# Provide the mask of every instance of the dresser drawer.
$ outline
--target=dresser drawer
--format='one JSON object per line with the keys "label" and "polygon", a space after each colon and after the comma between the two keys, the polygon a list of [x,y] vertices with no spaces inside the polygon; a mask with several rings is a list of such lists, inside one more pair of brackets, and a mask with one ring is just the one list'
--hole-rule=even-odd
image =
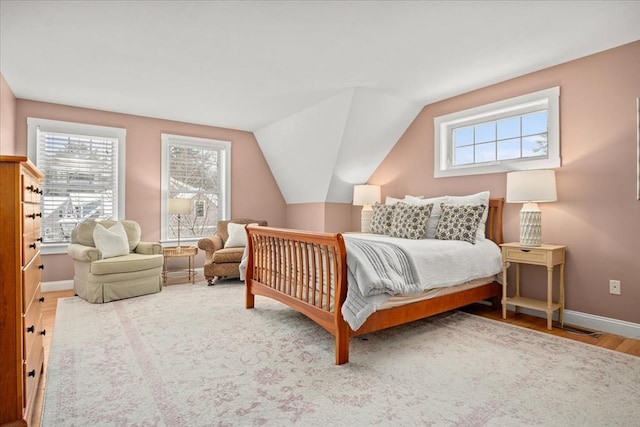
{"label": "dresser drawer", "polygon": [[39,292],[39,286],[41,281],[42,269],[44,267],[41,263],[40,254],[38,253],[27,265],[22,272],[23,276],[23,308],[22,306],[23,313],[26,312],[27,308],[37,291]]}
{"label": "dresser drawer", "polygon": [[[24,354],[27,355],[37,346],[42,346],[42,337],[43,337],[41,309],[40,304],[37,298],[35,298],[29,306],[23,318],[24,340]],[[28,356],[24,357],[28,359]]]}
{"label": "dresser drawer", "polygon": [[23,174],[22,177],[22,201],[28,202],[39,203],[41,191],[38,180],[35,179],[29,175]]}
{"label": "dresser drawer", "polygon": [[23,237],[23,243],[22,247],[23,251],[23,265],[27,265],[35,255],[39,252],[40,248],[40,236],[39,231],[35,230],[30,233],[24,234]]}
{"label": "dresser drawer", "polygon": [[40,230],[40,220],[41,218],[40,205],[36,204],[28,203],[22,203],[23,221],[23,234],[33,233]]}
{"label": "dresser drawer", "polygon": [[32,408],[39,380],[42,370],[44,357],[43,340],[41,335],[38,335],[33,344],[32,350],[26,356],[24,367],[24,388],[25,392],[23,398],[23,403],[28,409]]}

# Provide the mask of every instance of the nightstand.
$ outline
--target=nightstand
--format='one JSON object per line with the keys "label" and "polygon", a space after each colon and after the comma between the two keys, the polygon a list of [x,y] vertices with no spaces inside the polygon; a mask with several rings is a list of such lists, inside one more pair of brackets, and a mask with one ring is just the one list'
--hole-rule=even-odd
{"label": "nightstand", "polygon": [[[554,310],[558,310],[558,321],[563,325],[564,293],[564,284],[565,246],[544,244],[534,247],[522,245],[518,243],[507,243],[501,245],[503,266],[503,294],[502,299],[503,319],[506,319],[506,311],[508,303],[514,306],[517,314],[520,306],[546,312],[547,318],[547,329],[552,330],[552,319]],[[520,264],[526,264],[543,266],[547,267],[547,300],[543,301],[520,296]],[[515,294],[512,298],[507,297],[507,269],[509,263],[516,263]],[[552,300],[553,278],[553,271],[555,266],[559,266],[559,289],[558,300],[555,304]]]}

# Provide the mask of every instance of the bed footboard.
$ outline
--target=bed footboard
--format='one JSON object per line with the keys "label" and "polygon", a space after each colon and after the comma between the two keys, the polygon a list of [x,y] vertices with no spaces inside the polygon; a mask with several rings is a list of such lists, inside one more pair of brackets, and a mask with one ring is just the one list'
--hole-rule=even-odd
{"label": "bed footboard", "polygon": [[346,251],[342,234],[308,232],[304,231],[254,226],[249,225],[247,229],[248,262],[245,281],[246,285],[245,306],[249,309],[254,307],[256,294],[266,296],[288,305],[316,322],[335,337],[336,351],[336,365],[348,362],[350,329],[342,317],[341,308],[346,296]]}

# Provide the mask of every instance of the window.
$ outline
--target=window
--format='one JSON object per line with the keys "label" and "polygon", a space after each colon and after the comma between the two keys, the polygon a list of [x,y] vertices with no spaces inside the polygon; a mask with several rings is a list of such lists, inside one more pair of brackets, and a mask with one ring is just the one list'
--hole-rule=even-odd
{"label": "window", "polygon": [[42,185],[41,210],[43,216],[41,220],[42,253],[64,253],[70,240],[71,232],[77,223],[90,219],[101,220],[122,218],[124,213],[124,153],[126,132],[124,129],[32,118],[28,118],[28,149],[29,157],[46,176]]}
{"label": "window", "polygon": [[178,219],[176,215],[169,215],[167,210],[168,200],[174,198],[189,199],[191,203],[191,213],[180,216],[180,241],[194,241],[201,237],[215,235],[217,220],[229,219],[230,203],[230,142],[173,135],[162,134],[162,222],[162,241],[177,241],[178,231]]}
{"label": "window", "polygon": [[434,118],[435,136],[435,159],[434,177],[440,177],[467,175],[531,169],[554,168],[560,166],[559,134],[559,87],[541,91],[470,109]]}

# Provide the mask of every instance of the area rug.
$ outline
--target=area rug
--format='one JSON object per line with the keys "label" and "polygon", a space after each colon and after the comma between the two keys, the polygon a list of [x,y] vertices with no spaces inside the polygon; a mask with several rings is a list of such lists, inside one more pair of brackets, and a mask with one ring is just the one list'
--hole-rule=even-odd
{"label": "area rug", "polygon": [[209,287],[204,284],[167,286],[161,293],[99,305],[90,304],[76,297],[59,300],[47,375],[42,426],[366,426],[637,426],[640,418],[640,358],[560,338],[460,312],[452,312],[351,340],[350,364],[334,366],[334,339],[326,331],[291,309],[263,297],[256,297],[256,309],[245,310],[242,284],[226,284]]}

